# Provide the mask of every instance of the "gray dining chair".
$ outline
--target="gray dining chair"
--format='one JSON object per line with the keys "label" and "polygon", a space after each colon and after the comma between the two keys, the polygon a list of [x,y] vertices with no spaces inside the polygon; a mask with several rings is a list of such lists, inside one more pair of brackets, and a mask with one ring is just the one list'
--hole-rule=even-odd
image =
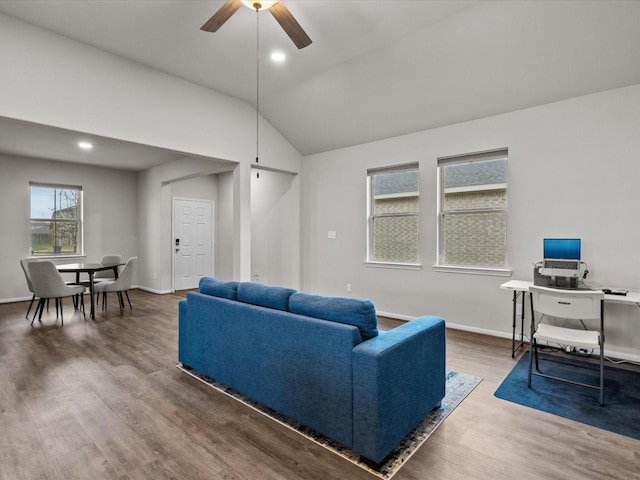
{"label": "gray dining chair", "polygon": [[49,261],[36,261],[28,264],[32,284],[35,296],[39,298],[39,302],[36,308],[31,324],[32,326],[37,316],[40,324],[45,303],[48,299],[53,298],[56,300],[56,314],[58,317],[58,310],[62,326],[64,322],[63,313],[63,305],[62,298],[80,296],[80,302],[74,302],[75,311],[80,306],[84,316],[84,297],[85,287],[81,285],[68,285],[53,263]]}
{"label": "gray dining chair", "polygon": [[31,280],[29,265],[32,262],[36,262],[40,259],[32,258],[24,258],[19,261],[23,270],[29,291],[32,293],[32,298],[30,303],[26,315],[27,320],[29,315],[29,314],[36,297]]}
{"label": "gray dining chair", "polygon": [[[112,264],[118,264],[122,262],[122,256],[117,254],[110,254],[108,255],[104,255],[99,262],[103,265]],[[105,280],[111,280],[115,279],[115,272],[112,270],[106,270],[102,271],[99,271],[94,274],[94,281]]]}
{"label": "gray dining chair", "polygon": [[[95,272],[94,277],[94,282],[98,282],[108,280],[114,280],[116,277],[114,270],[105,270],[101,271]],[[122,262],[122,256],[118,254],[110,254],[102,256],[100,262],[102,265],[113,264],[118,264]],[[99,301],[99,291],[97,294],[97,301]]]}
{"label": "gray dining chair", "polygon": [[94,291],[98,293],[102,292],[102,310],[106,309],[107,303],[107,292],[116,292],[119,300],[120,312],[122,314],[125,307],[123,293],[125,293],[130,309],[133,309],[127,291],[132,288],[133,277],[138,264],[138,257],[130,257],[127,261],[124,267],[120,273],[117,279],[111,280],[107,280],[97,283],[94,287]]}

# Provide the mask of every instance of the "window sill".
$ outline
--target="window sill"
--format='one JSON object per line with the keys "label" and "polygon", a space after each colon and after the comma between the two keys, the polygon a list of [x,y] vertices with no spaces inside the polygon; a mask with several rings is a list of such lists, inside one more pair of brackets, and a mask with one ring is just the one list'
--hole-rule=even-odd
{"label": "window sill", "polygon": [[459,266],[453,265],[434,265],[432,269],[436,272],[447,273],[453,273],[477,275],[499,276],[510,277],[512,274],[512,270],[508,268],[490,267]]}
{"label": "window sill", "polygon": [[82,261],[86,260],[86,255],[74,254],[67,255],[57,254],[55,255],[31,255],[30,258],[34,258],[51,261],[56,260],[82,260]]}
{"label": "window sill", "polygon": [[398,269],[405,270],[422,270],[422,264],[418,263],[402,263],[384,262],[368,261],[363,262],[367,267],[378,268]]}

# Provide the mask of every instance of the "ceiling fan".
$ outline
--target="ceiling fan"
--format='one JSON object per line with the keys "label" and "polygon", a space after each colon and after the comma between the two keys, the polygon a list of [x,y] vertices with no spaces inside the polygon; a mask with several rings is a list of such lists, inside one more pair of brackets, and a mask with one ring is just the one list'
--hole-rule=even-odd
{"label": "ceiling fan", "polygon": [[312,41],[281,0],[267,0],[263,1],[243,0],[227,0],[223,6],[201,27],[201,31],[216,32],[243,4],[255,10],[269,10],[269,11],[298,48],[301,49],[311,44]]}

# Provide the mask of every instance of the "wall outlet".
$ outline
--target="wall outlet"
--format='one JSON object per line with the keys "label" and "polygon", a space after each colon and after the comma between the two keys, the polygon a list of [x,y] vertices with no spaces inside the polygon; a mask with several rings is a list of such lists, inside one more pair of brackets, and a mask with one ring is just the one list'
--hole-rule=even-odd
{"label": "wall outlet", "polygon": [[346,292],[351,293],[352,289],[351,285],[349,282],[346,286]]}
{"label": "wall outlet", "polygon": [[157,274],[155,271],[153,275],[154,280],[157,279]]}

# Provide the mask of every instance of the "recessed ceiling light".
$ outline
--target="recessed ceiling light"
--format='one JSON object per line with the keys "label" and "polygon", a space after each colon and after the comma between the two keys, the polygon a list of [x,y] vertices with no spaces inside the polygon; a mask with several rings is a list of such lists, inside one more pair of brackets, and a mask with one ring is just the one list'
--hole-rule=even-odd
{"label": "recessed ceiling light", "polygon": [[278,51],[271,53],[271,60],[277,63],[281,63],[285,61],[286,59],[286,55],[282,52]]}
{"label": "recessed ceiling light", "polygon": [[85,150],[89,150],[93,148],[93,146],[91,143],[84,141],[80,141],[82,142],[78,142],[78,147]]}

